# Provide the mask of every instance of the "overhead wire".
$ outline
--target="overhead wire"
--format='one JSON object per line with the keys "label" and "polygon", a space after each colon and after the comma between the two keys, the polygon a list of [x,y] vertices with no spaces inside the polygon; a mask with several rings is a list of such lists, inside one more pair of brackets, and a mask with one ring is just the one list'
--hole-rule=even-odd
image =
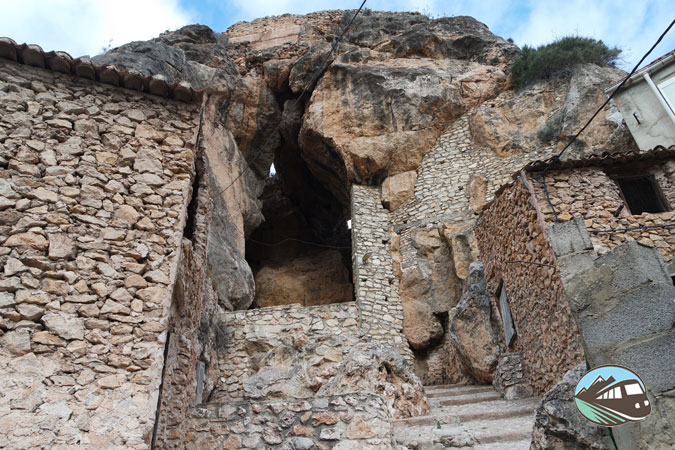
{"label": "overhead wire", "polygon": [[568,148],[575,142],[578,137],[590,124],[612,99],[614,96],[623,86],[637,70],[638,68],[648,56],[662,40],[665,36],[675,24],[675,20],[673,20],[652,46],[642,57],[630,72],[612,92],[605,101],[595,112],[585,124],[570,140],[567,144],[556,156],[551,158],[548,164],[544,169],[541,174],[544,191],[548,203],[553,213],[555,222],[559,224],[559,219],[556,211],[549,194],[546,181],[546,174],[553,164],[560,159]]}
{"label": "overhead wire", "polygon": [[[319,67],[315,72],[310,81],[303,89],[300,96],[295,101],[292,108],[296,107],[300,99],[304,96],[306,92],[316,81],[321,74],[325,70],[324,66],[337,47],[341,39],[346,33],[364,6],[367,0],[364,0],[361,5],[352,18],[335,41],[330,51],[326,56]],[[253,156],[248,162],[244,156],[244,160],[246,163],[246,167],[224,188],[215,195],[219,195],[223,193],[233,185],[249,170],[251,165],[258,157],[262,153],[262,149],[265,148],[275,136],[273,133],[268,135],[267,140],[257,150],[252,152]],[[275,132],[279,130],[276,128]]]}
{"label": "overhead wire", "polygon": [[[363,0],[360,6],[351,19],[334,42],[330,50],[326,55],[308,83],[304,87],[300,95],[293,104],[294,109],[299,102],[319,78],[326,68],[326,64],[337,48],[341,40],[347,32],[360,12],[361,12],[367,0]],[[278,128],[272,132],[258,149],[252,152],[252,157],[248,161],[244,155],[243,159],[245,166],[229,184],[215,194],[215,196],[220,196],[237,182],[248,170],[252,170],[251,166],[257,159],[267,145],[276,137],[274,133],[278,131]],[[288,237],[277,243],[265,243],[246,236],[235,227],[235,231],[240,234],[246,239],[256,244],[270,247],[274,247],[282,245],[286,242],[293,241],[317,247],[339,249],[351,249],[351,247],[343,246],[335,246],[311,242],[296,238]],[[197,148],[198,148],[202,126],[202,117],[206,101],[203,102],[197,138]]]}

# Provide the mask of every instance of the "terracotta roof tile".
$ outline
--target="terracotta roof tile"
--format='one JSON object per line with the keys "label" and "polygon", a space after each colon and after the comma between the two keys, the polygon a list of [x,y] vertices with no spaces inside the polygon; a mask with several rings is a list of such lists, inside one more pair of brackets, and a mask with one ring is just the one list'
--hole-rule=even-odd
{"label": "terracotta roof tile", "polygon": [[654,161],[670,159],[675,159],[675,145],[667,148],[663,146],[659,146],[647,151],[638,151],[619,153],[605,153],[598,155],[590,155],[584,158],[559,160],[555,156],[546,160],[536,160],[526,164],[523,168],[512,175],[513,181],[506,183],[498,188],[495,192],[492,199],[484,205],[482,216],[507,188],[511,187],[518,182],[522,171],[531,172],[537,172],[542,171],[551,163],[550,170],[555,170],[575,168],[595,166],[609,166],[626,163],[641,161]]}
{"label": "terracotta roof tile", "polygon": [[555,157],[544,160],[540,160],[532,161],[524,167],[524,170],[531,172],[541,171],[551,164],[550,170],[581,167],[596,166],[605,166],[631,162],[655,160],[675,158],[675,145],[667,147],[659,146],[647,151],[636,151],[620,153],[605,153],[598,155],[589,155],[585,157],[577,159],[566,159],[560,160]]}
{"label": "terracotta roof tile", "polygon": [[0,58],[7,59],[22,64],[51,70],[55,72],[74,75],[106,84],[144,92],[185,102],[191,102],[200,99],[203,91],[194,90],[187,81],[169,84],[164,76],[160,75],[145,76],[140,72],[133,70],[121,70],[113,65],[100,66],[93,64],[90,58],[86,57],[74,59],[66,52],[58,51],[45,52],[39,45],[18,44],[10,38],[0,36]]}

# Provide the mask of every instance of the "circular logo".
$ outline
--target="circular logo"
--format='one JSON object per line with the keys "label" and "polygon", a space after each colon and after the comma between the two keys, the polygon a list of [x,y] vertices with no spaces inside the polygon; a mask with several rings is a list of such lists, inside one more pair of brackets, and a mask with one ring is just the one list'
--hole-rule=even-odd
{"label": "circular logo", "polygon": [[647,417],[651,411],[651,405],[646,393],[645,385],[641,378],[633,371],[624,367],[616,365],[605,365],[593,369],[584,375],[577,385],[575,392],[575,403],[580,413],[590,421],[598,425],[611,427],[623,424],[630,421],[638,421]]}

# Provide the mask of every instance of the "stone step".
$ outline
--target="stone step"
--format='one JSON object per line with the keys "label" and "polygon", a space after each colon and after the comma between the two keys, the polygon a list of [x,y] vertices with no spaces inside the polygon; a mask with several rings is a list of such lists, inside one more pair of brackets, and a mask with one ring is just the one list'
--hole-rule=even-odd
{"label": "stone step", "polygon": [[475,420],[447,425],[438,424],[434,426],[421,426],[394,427],[394,436],[398,444],[405,445],[416,445],[422,448],[441,443],[447,446],[469,447],[477,445],[484,445],[494,443],[507,443],[529,440],[531,435],[534,418],[528,415],[503,419],[497,419]]}
{"label": "stone step", "polygon": [[394,423],[398,426],[417,426],[443,424],[452,424],[474,420],[488,419],[490,418],[494,419],[533,415],[535,407],[540,400],[536,398],[511,401],[497,400],[468,404],[443,407],[432,410],[432,414],[428,415],[396,420]]}
{"label": "stone step", "polygon": [[492,386],[482,385],[477,385],[471,386],[458,387],[446,389],[439,389],[429,390],[425,388],[425,392],[428,398],[444,397],[449,396],[459,395],[471,393],[482,392],[494,392],[495,390]]}
{"label": "stone step", "polygon": [[496,417],[508,417],[533,414],[540,400],[536,397],[507,401],[502,399],[486,401],[476,403],[457,405],[450,405],[434,408],[434,413],[440,415],[456,416],[465,421],[483,418],[487,418],[493,415]]}
{"label": "stone step", "polygon": [[484,444],[477,444],[473,445],[473,450],[529,450],[531,445],[531,438],[527,437],[526,439],[516,441],[508,442],[496,442]]}
{"label": "stone step", "polygon": [[438,390],[445,390],[458,389],[476,387],[486,387],[491,385],[479,385],[457,384],[448,384],[446,385],[428,385],[424,386],[425,393],[432,392]]}
{"label": "stone step", "polygon": [[497,392],[493,390],[489,391],[470,393],[466,393],[455,395],[432,398],[430,400],[431,406],[438,407],[456,405],[461,405],[475,403],[479,403],[484,401],[497,400],[501,399],[501,395],[497,394]]}

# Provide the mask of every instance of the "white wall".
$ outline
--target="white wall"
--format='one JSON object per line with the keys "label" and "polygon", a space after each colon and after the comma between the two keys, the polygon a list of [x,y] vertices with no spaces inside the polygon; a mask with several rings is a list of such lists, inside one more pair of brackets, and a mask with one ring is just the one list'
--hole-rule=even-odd
{"label": "white wall", "polygon": [[[644,79],[640,79],[618,93],[615,98],[621,112],[628,127],[641,150],[647,150],[659,145],[667,147],[675,144],[675,125],[666,112],[663,106]],[[649,74],[656,86],[663,81],[675,75],[675,61],[666,67],[657,69]],[[635,114],[640,123],[636,119],[633,114]]]}

